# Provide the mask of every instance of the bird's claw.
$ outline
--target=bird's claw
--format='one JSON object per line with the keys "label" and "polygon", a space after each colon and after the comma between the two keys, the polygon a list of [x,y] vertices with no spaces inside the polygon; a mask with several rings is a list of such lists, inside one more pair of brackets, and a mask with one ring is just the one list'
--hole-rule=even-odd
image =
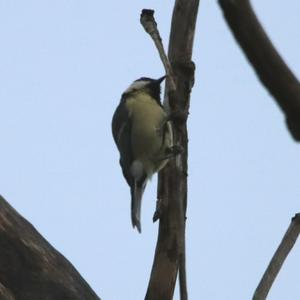
{"label": "bird's claw", "polygon": [[182,154],[184,152],[184,148],[180,145],[174,145],[166,149],[166,154],[169,155],[176,156]]}

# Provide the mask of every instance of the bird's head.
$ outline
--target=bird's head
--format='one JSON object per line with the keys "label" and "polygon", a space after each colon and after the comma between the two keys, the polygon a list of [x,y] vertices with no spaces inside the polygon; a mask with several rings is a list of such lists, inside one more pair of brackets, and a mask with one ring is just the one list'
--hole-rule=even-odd
{"label": "bird's head", "polygon": [[134,81],[127,89],[124,93],[127,94],[131,94],[137,92],[143,92],[148,94],[155,99],[155,100],[160,101],[161,86],[160,85],[162,82],[166,77],[167,76],[163,76],[158,79],[153,79],[145,77],[142,77]]}

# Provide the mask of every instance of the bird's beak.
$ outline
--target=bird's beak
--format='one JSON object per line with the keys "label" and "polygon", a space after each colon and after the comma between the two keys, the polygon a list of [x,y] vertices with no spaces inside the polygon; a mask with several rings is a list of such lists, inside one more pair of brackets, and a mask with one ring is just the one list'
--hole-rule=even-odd
{"label": "bird's beak", "polygon": [[156,80],[157,83],[160,84],[161,84],[161,83],[166,77],[166,75],[163,76]]}

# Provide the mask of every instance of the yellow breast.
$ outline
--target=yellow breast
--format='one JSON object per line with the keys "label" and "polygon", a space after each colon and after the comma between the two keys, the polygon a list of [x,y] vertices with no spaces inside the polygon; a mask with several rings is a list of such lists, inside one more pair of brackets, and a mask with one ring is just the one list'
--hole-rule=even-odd
{"label": "yellow breast", "polygon": [[172,142],[171,139],[171,134],[169,131],[164,141],[161,134],[159,134],[159,129],[165,119],[166,114],[161,106],[149,95],[143,92],[140,92],[127,99],[126,105],[132,119],[131,140],[132,138],[132,148],[134,159],[138,159],[142,161],[144,165],[147,169],[147,173],[153,173],[160,169],[162,164],[166,163],[160,159],[164,156],[164,154],[166,147],[170,147]]}

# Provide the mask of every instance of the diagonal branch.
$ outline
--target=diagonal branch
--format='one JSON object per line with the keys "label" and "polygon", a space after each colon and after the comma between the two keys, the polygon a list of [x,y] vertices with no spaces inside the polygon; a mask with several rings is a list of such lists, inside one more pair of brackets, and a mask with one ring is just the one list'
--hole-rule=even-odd
{"label": "diagonal branch", "polygon": [[285,260],[295,244],[300,232],[300,214],[296,214],[292,219],[291,223],[280,244],[268,266],[253,296],[253,300],[264,300],[267,296]]}
{"label": "diagonal branch", "polygon": [[232,32],[261,81],[273,97],[284,113],[286,118],[286,122],[290,132],[296,141],[300,142],[300,83],[281,57],[268,37],[256,16],[250,4],[249,0],[219,0],[219,4],[223,11],[226,20]]}
{"label": "diagonal branch", "polygon": [[166,73],[168,77],[167,79],[169,82],[169,88],[172,92],[176,90],[176,88],[173,76],[172,68],[165,52],[159,32],[157,26],[157,24],[154,18],[154,10],[147,9],[143,9],[141,14],[140,21],[146,32],[150,35],[153,40],[158,51],[162,62],[164,66]]}

